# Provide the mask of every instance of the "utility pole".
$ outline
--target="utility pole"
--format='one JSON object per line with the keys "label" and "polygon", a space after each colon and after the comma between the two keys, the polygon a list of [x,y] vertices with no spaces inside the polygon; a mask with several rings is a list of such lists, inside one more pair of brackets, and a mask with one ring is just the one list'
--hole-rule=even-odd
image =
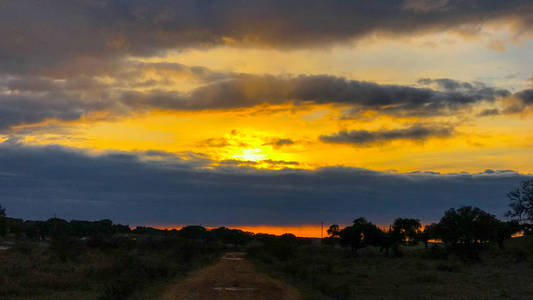
{"label": "utility pole", "polygon": [[324,224],[322,220],[321,223],[321,245],[323,241],[323,226]]}

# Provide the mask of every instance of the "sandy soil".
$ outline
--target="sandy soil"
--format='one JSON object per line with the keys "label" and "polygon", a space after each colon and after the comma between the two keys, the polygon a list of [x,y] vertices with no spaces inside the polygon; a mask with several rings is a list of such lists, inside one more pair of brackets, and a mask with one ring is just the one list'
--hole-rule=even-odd
{"label": "sandy soil", "polygon": [[279,300],[286,299],[290,300],[295,299],[301,299],[300,293],[294,288],[278,280],[272,278],[265,274],[257,272],[249,261],[243,258],[243,253],[227,253],[218,263],[194,272],[183,281],[173,284],[166,289],[162,298],[166,300],[175,299],[248,299],[260,300],[261,299],[272,299]]}

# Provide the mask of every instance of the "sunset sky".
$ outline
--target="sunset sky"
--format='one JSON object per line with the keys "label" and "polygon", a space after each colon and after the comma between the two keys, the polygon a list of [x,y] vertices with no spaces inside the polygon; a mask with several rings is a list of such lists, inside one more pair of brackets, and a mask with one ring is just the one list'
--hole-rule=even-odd
{"label": "sunset sky", "polygon": [[108,219],[133,225],[172,226],[186,224],[242,226],[295,226],[339,223],[347,224],[361,215],[379,224],[389,223],[396,217],[416,217],[426,222],[437,221],[445,209],[471,204],[502,217],[507,205],[506,193],[533,172],[533,1],[524,0],[400,0],[384,1],[252,0],[136,1],[102,0],[40,1],[0,1],[0,203],[12,217],[45,219],[55,215],[67,219]]}

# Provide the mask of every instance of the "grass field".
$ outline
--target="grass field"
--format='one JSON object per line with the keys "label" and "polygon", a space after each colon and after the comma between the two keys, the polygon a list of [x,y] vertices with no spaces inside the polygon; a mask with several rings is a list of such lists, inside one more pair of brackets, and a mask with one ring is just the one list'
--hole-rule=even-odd
{"label": "grass field", "polygon": [[504,250],[491,248],[483,253],[480,262],[466,263],[453,256],[444,259],[435,254],[428,253],[422,246],[406,247],[402,248],[403,256],[397,258],[385,257],[375,249],[363,249],[357,257],[352,257],[342,249],[330,247],[300,246],[293,250],[291,255],[285,255],[281,258],[264,247],[250,248],[249,255],[259,269],[299,287],[307,298],[312,299],[533,299],[533,239],[518,238],[508,241]]}
{"label": "grass field", "polygon": [[53,244],[25,242],[19,242],[10,249],[0,251],[0,299],[139,299],[156,298],[160,286],[183,277],[191,271],[217,260],[224,250],[222,244],[161,237],[145,237],[137,239],[122,237],[114,237],[103,241],[71,241],[57,250]]}
{"label": "grass field", "polygon": [[516,238],[506,241],[504,249],[492,246],[482,252],[480,261],[466,262],[436,246],[427,250],[421,244],[414,246],[402,246],[399,257],[389,257],[371,247],[360,249],[356,258],[346,249],[330,246],[322,246],[305,239],[298,239],[288,244],[282,243],[283,239],[271,238],[272,244],[265,243],[270,239],[253,240],[247,247],[247,260],[219,260],[230,247],[219,242],[150,235],[140,236],[117,235],[112,237],[85,240],[73,239],[40,243],[19,241],[7,250],[0,250],[0,299],[277,299],[527,299],[533,299],[533,237]]}

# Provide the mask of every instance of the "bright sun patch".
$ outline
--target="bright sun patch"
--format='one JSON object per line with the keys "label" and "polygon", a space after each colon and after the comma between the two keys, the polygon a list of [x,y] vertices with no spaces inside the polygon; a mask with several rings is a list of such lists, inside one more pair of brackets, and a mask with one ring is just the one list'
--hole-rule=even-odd
{"label": "bright sun patch", "polygon": [[266,159],[268,156],[267,154],[263,154],[262,151],[264,151],[260,148],[247,148],[241,150],[241,153],[235,154],[232,157],[240,160],[257,162],[258,161]]}

